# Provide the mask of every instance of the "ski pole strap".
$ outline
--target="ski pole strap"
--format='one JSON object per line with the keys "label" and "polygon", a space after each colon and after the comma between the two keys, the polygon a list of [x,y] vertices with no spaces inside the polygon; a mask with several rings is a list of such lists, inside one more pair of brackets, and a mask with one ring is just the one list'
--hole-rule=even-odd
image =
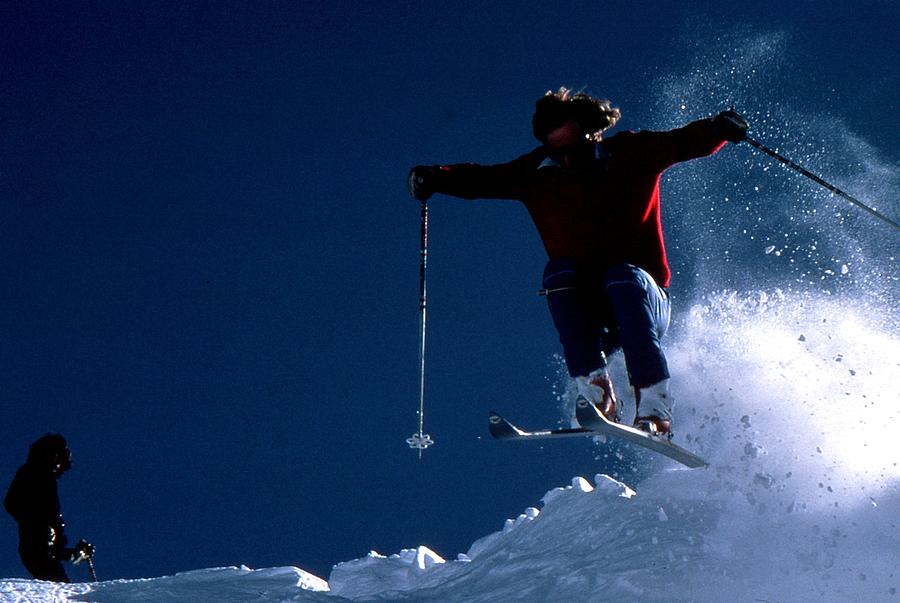
{"label": "ski pole strap", "polygon": [[744,139],[752,146],[767,154],[788,167],[819,184],[833,193],[843,197],[854,204],[898,230],[900,230],[900,225],[886,216],[842,190],[809,171],[787,158],[748,136]]}

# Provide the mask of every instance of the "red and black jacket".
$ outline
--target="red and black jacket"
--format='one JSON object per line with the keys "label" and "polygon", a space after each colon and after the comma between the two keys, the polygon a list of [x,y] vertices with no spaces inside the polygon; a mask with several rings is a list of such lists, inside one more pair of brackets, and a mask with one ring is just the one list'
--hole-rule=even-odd
{"label": "red and black jacket", "polygon": [[598,143],[586,142],[564,152],[566,157],[554,156],[551,149],[542,146],[508,163],[493,165],[459,164],[442,166],[435,183],[437,192],[468,199],[512,199],[521,201],[528,209],[550,259],[567,258],[592,262],[601,268],[628,262],[650,272],[659,285],[668,287],[670,280],[660,216],[660,177],[666,169],[676,163],[713,154],[726,143],[709,118],[669,131],[622,132]]}

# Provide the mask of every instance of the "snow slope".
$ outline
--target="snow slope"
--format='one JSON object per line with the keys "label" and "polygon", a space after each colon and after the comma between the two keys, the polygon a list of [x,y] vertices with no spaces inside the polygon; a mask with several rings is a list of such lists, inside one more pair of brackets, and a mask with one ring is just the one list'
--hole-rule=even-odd
{"label": "snow slope", "polygon": [[679,441],[710,459],[710,469],[684,470],[625,447],[596,446],[600,457],[611,453],[656,471],[638,483],[626,485],[607,475],[574,478],[569,486],[548,491],[540,503],[473,544],[467,554],[448,561],[423,546],[387,556],[376,554],[336,565],[327,582],[296,568],[225,568],[194,571],[167,577],[62,586],[23,580],[0,580],[0,601],[484,601],[899,601],[900,575],[900,444],[884,427],[898,421],[900,338],[882,311],[859,302],[772,292],[747,295],[722,292],[689,311],[684,327],[669,343],[678,399]]}

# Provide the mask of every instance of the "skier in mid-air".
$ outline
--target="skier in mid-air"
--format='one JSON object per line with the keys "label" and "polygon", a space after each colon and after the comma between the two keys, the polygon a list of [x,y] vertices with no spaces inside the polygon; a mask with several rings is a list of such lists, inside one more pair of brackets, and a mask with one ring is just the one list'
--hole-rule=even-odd
{"label": "skier in mid-air", "polygon": [[94,548],[82,539],[74,548],[68,548],[57,490],[57,481],[72,465],[72,456],[64,437],[59,434],[46,434],[31,445],[26,463],[19,468],[5,496],[4,507],[18,524],[20,557],[25,567],[36,579],[59,582],[70,582],[61,562],[92,558]]}
{"label": "skier in mid-air", "polygon": [[676,163],[713,154],[729,142],[738,143],[746,137],[748,122],[732,110],[668,131],[625,131],[604,139],[603,133],[616,124],[622,114],[609,101],[561,88],[538,99],[532,121],[534,135],[542,146],[507,163],[494,165],[460,164],[414,167],[409,175],[410,194],[423,202],[436,192],[463,198],[517,199],[529,210],[549,258],[543,273],[543,289],[562,345],[568,372],[575,379],[578,395],[591,401],[608,420],[620,420],[621,412],[607,367],[607,356],[622,348],[637,407],[634,426],[652,434],[671,436],[673,400],[669,392],[669,371],[660,340],[670,322],[670,277],[660,217],[659,179],[664,170]]}

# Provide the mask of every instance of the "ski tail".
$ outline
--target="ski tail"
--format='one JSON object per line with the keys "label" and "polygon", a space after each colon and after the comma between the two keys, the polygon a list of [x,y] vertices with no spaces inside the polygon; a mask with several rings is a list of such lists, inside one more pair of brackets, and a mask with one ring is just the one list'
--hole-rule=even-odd
{"label": "ski tail", "polygon": [[517,438],[522,436],[523,432],[493,410],[489,412],[489,431],[493,437],[500,440]]}
{"label": "ski tail", "polygon": [[536,431],[527,431],[518,427],[510,422],[494,411],[489,412],[489,430],[494,439],[511,441],[512,440],[529,440],[550,438],[594,436],[599,435],[591,430],[583,428],[572,428],[552,429]]}

